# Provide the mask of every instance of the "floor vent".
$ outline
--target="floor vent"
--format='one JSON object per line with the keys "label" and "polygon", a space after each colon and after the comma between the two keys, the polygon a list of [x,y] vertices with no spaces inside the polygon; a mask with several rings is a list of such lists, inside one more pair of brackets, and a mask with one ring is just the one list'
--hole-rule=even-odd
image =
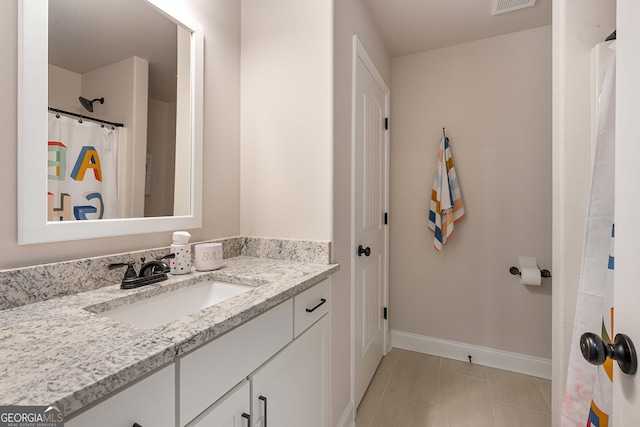
{"label": "floor vent", "polygon": [[537,0],[494,0],[491,14],[495,15],[516,10],[528,7],[534,6],[536,1]]}

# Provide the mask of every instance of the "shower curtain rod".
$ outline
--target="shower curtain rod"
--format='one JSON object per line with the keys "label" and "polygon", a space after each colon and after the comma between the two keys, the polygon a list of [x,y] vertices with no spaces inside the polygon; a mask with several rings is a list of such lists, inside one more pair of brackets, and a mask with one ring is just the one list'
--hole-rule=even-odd
{"label": "shower curtain rod", "polygon": [[51,107],[48,107],[48,110],[56,113],[68,115],[80,118],[97,122],[104,124],[110,125],[116,127],[124,127],[124,124],[107,121],[87,116],[71,112],[66,111]]}

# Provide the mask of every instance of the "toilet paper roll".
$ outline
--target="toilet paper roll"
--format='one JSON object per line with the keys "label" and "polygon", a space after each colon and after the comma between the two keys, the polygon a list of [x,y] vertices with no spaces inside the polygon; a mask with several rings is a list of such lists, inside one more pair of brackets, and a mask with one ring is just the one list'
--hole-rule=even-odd
{"label": "toilet paper roll", "polygon": [[520,283],[520,284],[538,286],[541,284],[541,273],[538,267],[536,257],[531,257],[519,256]]}

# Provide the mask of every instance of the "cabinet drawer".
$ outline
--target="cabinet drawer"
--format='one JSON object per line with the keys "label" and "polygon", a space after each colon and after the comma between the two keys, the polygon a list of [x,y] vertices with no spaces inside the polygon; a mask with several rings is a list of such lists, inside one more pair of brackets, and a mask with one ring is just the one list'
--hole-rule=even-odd
{"label": "cabinet drawer", "polygon": [[67,427],[131,427],[135,422],[142,426],[175,427],[175,364],[168,366],[115,394],[98,404],[81,413],[63,424]]}
{"label": "cabinet drawer", "polygon": [[298,336],[327,313],[330,311],[330,304],[331,282],[330,278],[325,280],[294,297],[294,337]]}
{"label": "cabinet drawer", "polygon": [[292,340],[293,300],[289,300],[179,359],[179,379],[180,425],[184,426],[227,392]]}

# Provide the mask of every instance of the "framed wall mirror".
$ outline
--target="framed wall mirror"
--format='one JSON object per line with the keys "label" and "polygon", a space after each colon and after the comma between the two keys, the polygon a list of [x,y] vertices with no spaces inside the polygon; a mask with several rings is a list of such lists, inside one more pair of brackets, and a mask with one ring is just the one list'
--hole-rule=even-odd
{"label": "framed wall mirror", "polygon": [[197,228],[202,225],[202,140],[203,30],[175,1],[161,0],[21,0],[19,14],[18,177],[18,243],[25,244],[64,241]]}

